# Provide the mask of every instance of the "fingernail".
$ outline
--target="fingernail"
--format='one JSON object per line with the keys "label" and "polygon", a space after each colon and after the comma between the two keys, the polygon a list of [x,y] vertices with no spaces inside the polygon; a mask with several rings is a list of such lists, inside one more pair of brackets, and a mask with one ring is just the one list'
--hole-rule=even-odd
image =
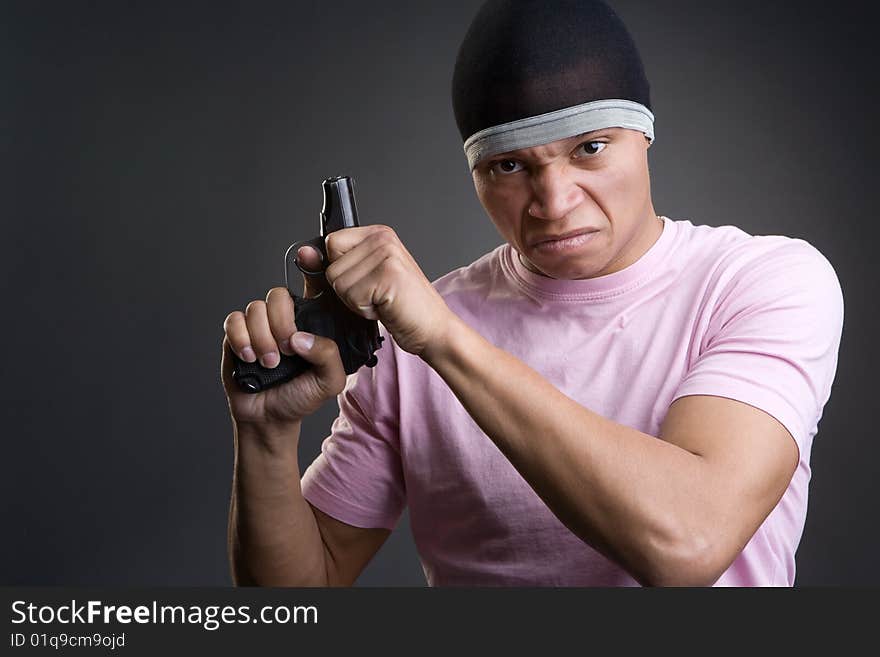
{"label": "fingernail", "polygon": [[284,339],[279,343],[279,347],[281,352],[289,355],[292,351],[289,339]]}
{"label": "fingernail", "polygon": [[291,338],[291,343],[299,349],[305,351],[310,350],[314,343],[314,335],[303,332],[296,332]]}
{"label": "fingernail", "polygon": [[254,362],[257,358],[255,353],[251,347],[249,346],[242,349],[240,356],[244,361],[250,363]]}
{"label": "fingernail", "polygon": [[265,354],[259,359],[263,367],[270,368],[274,368],[280,362],[280,358],[278,353],[273,351]]}

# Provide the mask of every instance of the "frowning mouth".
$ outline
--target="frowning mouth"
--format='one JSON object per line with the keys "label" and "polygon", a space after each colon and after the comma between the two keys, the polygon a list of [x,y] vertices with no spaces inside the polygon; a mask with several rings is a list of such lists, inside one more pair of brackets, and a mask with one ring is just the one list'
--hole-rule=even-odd
{"label": "frowning mouth", "polygon": [[532,241],[530,245],[533,247],[544,245],[549,245],[553,243],[567,241],[580,236],[585,236],[598,231],[598,229],[590,228],[582,228],[558,235],[550,236],[542,236]]}

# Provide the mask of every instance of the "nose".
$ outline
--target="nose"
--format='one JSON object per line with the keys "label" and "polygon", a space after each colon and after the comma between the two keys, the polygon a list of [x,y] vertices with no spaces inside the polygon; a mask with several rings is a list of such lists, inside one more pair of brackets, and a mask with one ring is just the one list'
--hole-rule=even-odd
{"label": "nose", "polygon": [[585,193],[565,167],[546,167],[534,173],[531,180],[532,184],[533,198],[528,208],[528,214],[534,217],[549,220],[562,219],[585,200]]}

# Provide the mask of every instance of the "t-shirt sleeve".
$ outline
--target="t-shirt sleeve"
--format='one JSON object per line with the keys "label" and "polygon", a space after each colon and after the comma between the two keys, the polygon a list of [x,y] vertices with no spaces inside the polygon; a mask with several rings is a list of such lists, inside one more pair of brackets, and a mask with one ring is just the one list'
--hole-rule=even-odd
{"label": "t-shirt sleeve", "polygon": [[843,319],[843,296],[837,276],[832,266],[820,252],[803,240],[782,238],[775,247],[761,250],[756,257],[739,258],[722,284],[696,358],[692,363],[672,399],[699,394],[721,396],[741,401],[767,412],[781,423],[794,438],[802,454],[808,454],[835,376]]}
{"label": "t-shirt sleeve", "polygon": [[383,327],[381,333],[385,338],[385,346],[377,353],[378,363],[374,368],[364,367],[348,377],[344,390],[337,398],[340,411],[332,425],[330,434],[322,443],[321,452],[304,473],[301,482],[304,497],[309,503],[338,520],[357,527],[393,529],[401,516],[406,498],[400,453],[397,384],[394,345]]}

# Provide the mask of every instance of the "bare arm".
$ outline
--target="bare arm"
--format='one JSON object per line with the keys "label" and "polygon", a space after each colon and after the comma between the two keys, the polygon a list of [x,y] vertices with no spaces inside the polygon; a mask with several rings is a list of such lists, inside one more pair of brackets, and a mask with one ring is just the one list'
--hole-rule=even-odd
{"label": "bare arm", "polygon": [[[346,378],[335,342],[315,335],[304,343],[289,340],[296,331],[293,302],[286,288],[272,288],[264,301],[251,301],[244,313],[235,310],[226,317],[221,363],[221,379],[228,398],[234,434],[234,467],[228,529],[228,551],[233,582],[240,585],[296,586],[351,585],[388,536],[387,529],[354,527],[336,520],[312,507],[302,496],[297,450],[302,420],[342,390]],[[284,384],[253,395],[240,391],[232,379],[232,352],[251,362],[258,357],[269,367],[277,365],[279,352],[289,355],[295,353],[312,363],[313,368]],[[315,265],[316,253],[305,254],[305,266]],[[309,298],[317,293],[306,282],[305,293]]]}
{"label": "bare arm", "polygon": [[420,356],[439,373],[477,423],[563,523],[579,537],[616,562],[643,584],[684,585],[711,584],[726,570],[784,493],[798,461],[797,445],[786,429],[768,414],[738,401],[710,396],[687,396],[673,403],[661,428],[661,439],[607,419],[573,401],[518,359],[493,346],[461,321],[453,321],[446,337]]}
{"label": "bare arm", "polygon": [[331,264],[324,273],[338,295],[353,311],[381,320],[401,348],[420,357],[442,377],[469,414],[561,521],[582,540],[618,563],[643,584],[711,584],[726,570],[782,496],[798,462],[798,446],[784,427],[769,414],[746,404],[721,397],[698,395],[681,398],[671,405],[657,437],[607,419],[574,401],[521,361],[486,341],[452,312],[390,227],[374,225],[333,232],[326,241]]}
{"label": "bare arm", "polygon": [[338,521],[311,506],[301,494],[297,448],[300,425],[296,424],[285,427],[235,427],[235,462],[229,520],[229,555],[233,581],[237,585],[285,586],[350,586],[391,533],[386,528],[367,529],[354,527]]}

